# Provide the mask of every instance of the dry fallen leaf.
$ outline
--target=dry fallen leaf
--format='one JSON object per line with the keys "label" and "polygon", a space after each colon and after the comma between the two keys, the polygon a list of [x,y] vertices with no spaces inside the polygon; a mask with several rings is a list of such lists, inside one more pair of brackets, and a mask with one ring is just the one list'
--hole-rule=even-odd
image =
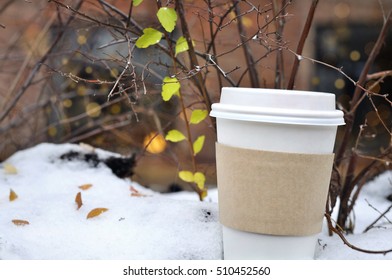
{"label": "dry fallen leaf", "polygon": [[23,226],[31,224],[27,221],[25,220],[14,219],[13,221],[12,219],[12,223],[13,223],[18,226]]}
{"label": "dry fallen leaf", "polygon": [[77,206],[77,210],[79,210],[83,204],[82,202],[81,193],[82,192],[78,192],[75,198],[75,203],[76,201],[78,208]]}
{"label": "dry fallen leaf", "polygon": [[84,184],[78,187],[80,188],[78,189],[87,190],[92,187],[92,184]]}
{"label": "dry fallen leaf", "polygon": [[11,189],[10,188],[9,201],[13,201],[17,199],[18,197],[18,195]]}
{"label": "dry fallen leaf", "polygon": [[96,208],[92,210],[88,213],[87,218],[88,219],[101,215],[102,213],[107,211],[110,209],[104,208]]}
{"label": "dry fallen leaf", "polygon": [[17,174],[18,172],[15,166],[11,164],[6,162],[6,163],[3,164],[4,172],[7,174]]}
{"label": "dry fallen leaf", "polygon": [[131,196],[138,197],[145,197],[148,196],[141,193],[132,186],[130,186]]}

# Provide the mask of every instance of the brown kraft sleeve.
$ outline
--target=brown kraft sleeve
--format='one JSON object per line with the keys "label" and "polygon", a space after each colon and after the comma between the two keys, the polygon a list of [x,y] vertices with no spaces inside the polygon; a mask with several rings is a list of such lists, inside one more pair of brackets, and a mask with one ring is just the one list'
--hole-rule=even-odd
{"label": "brown kraft sleeve", "polygon": [[220,221],[223,225],[239,230],[263,234],[301,236],[316,234],[321,231],[325,207],[333,163],[334,154],[301,154],[253,150],[233,147],[217,143],[216,148]]}

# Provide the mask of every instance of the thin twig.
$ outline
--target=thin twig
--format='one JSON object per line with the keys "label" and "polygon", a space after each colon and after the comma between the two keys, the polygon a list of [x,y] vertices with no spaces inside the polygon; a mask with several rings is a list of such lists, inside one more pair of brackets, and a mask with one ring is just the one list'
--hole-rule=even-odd
{"label": "thin twig", "polygon": [[[223,27],[222,27],[224,19],[228,16],[239,3],[241,1],[235,1],[233,5],[229,7],[226,11],[220,18],[220,20],[215,31],[211,37],[211,40],[209,45],[206,51],[208,54],[215,43],[216,36],[218,35],[219,31],[221,31]],[[212,19],[208,19],[212,25],[214,23]]]}
{"label": "thin twig", "polygon": [[378,0],[382,14],[384,22],[387,20],[387,19],[384,7],[382,0]]}
{"label": "thin twig", "polygon": [[249,45],[245,43],[246,33],[243,25],[242,18],[243,17],[239,17],[240,11],[239,7],[236,5],[234,9],[235,14],[238,19],[237,21],[237,25],[239,34],[243,49],[249,75],[250,80],[252,88],[257,88],[259,87],[259,83],[258,74],[255,66],[254,59],[252,55],[252,52]]}
{"label": "thin twig", "polygon": [[392,76],[392,70],[385,70],[387,71],[383,71],[371,74],[368,74],[366,77],[367,80],[371,80],[378,79],[382,80],[388,76]]}
{"label": "thin twig", "polygon": [[[114,91],[118,85],[120,81],[127,71],[131,68],[134,70],[132,71],[133,75],[132,79],[135,89],[136,94],[137,92],[137,86],[135,81],[136,79],[134,69],[134,67],[132,63],[132,49],[129,38],[126,36],[127,37],[128,47],[128,56],[126,64],[124,68],[118,77],[117,77],[115,82],[107,97],[108,102],[114,94]],[[129,102],[130,103],[131,103],[130,99]]]}
{"label": "thin twig", "polygon": [[331,217],[329,214],[325,214],[325,216],[328,222],[329,227],[329,231],[330,230],[335,233],[340,237],[344,244],[354,250],[365,253],[372,254],[381,254],[385,255],[392,252],[392,249],[382,250],[369,250],[358,247],[350,243],[346,238],[341,230],[337,228],[332,225]]}
{"label": "thin twig", "polygon": [[44,37],[47,36],[47,33],[50,28],[55,20],[56,16],[52,15],[45,25],[42,29],[42,30],[32,44],[31,49],[29,49],[28,53],[24,59],[24,60],[17,73],[13,79],[7,93],[5,95],[3,100],[4,108],[9,101],[11,99],[18,84],[22,76],[25,72],[26,69],[34,56],[34,51],[37,51],[38,48],[40,44],[41,44]]}
{"label": "thin twig", "polygon": [[[209,28],[211,40],[210,46],[212,46],[213,57],[214,56],[215,56],[217,52],[216,47],[215,40],[212,39],[214,39],[213,20],[214,15],[213,12],[213,8],[211,2],[211,0],[208,0],[208,12],[209,18],[208,20],[209,24]],[[219,91],[221,89],[223,85],[222,83],[222,79],[218,69],[216,68],[218,80],[219,87]],[[234,3],[233,6],[236,6],[237,4],[238,3]],[[206,51],[208,54],[208,50],[206,47]],[[218,65],[218,60],[216,59],[217,60],[216,62]],[[205,39],[204,42],[206,41]]]}
{"label": "thin twig", "polygon": [[216,57],[220,57],[231,53],[242,46],[242,45],[247,43],[257,37],[261,31],[262,30],[268,26],[279,17],[284,10],[292,3],[292,0],[288,0],[284,6],[276,13],[271,17],[267,19],[263,26],[259,27],[259,29],[253,34],[248,38],[242,42],[236,45],[233,49],[225,51],[224,52],[217,55]]}
{"label": "thin twig", "polygon": [[368,98],[369,99],[372,106],[374,110],[375,111],[378,118],[386,131],[390,134],[391,134],[391,131],[381,116],[377,107],[371,95],[369,95]]}
{"label": "thin twig", "polygon": [[87,13],[80,12],[78,8],[74,8],[61,2],[57,0],[49,0],[49,2],[53,2],[60,6],[61,7],[71,11],[73,15],[77,15],[82,17],[86,19],[99,25],[105,26],[119,30],[128,31],[132,31],[128,28],[123,26],[110,23],[106,22],[104,22],[86,14]]}
{"label": "thin twig", "polygon": [[297,57],[294,61],[291,73],[287,87],[287,89],[293,90],[292,89],[294,88],[295,80],[298,71],[300,60],[298,59],[302,54],[304,46],[312,25],[312,23],[317,6],[317,5],[319,1],[317,0],[313,0],[310,8],[308,14],[302,33],[296,50]]}
{"label": "thin twig", "polygon": [[[142,33],[143,28],[131,17],[129,17],[129,13],[127,14],[126,14],[116,7],[110,4],[103,0],[98,0],[98,1],[101,5],[104,8],[108,8],[122,18],[123,20],[128,21],[132,24],[132,26],[136,28],[139,33]],[[136,34],[139,35],[141,34]],[[131,2],[133,2],[132,0]],[[127,27],[129,27],[128,25]]]}
{"label": "thin twig", "polygon": [[[340,147],[337,153],[335,163],[339,166],[342,164],[344,155],[348,149],[350,139],[354,124],[354,117],[355,119],[357,105],[361,102],[363,96],[362,92],[369,93],[369,91],[363,88],[368,72],[373,64],[383,44],[389,28],[392,23],[392,10],[388,15],[388,16],[382,28],[375,44],[363,68],[358,81],[356,84],[355,90],[351,102],[351,107],[348,113],[345,114],[346,125]],[[340,226],[344,227],[346,223],[349,213],[349,207],[348,202],[349,202],[351,193],[354,187],[352,182],[355,178],[354,171],[357,164],[357,158],[356,154],[351,152],[350,154],[344,184],[343,182],[342,192],[340,196],[341,202],[338,213],[338,222]],[[356,201],[351,201],[352,206]]]}
{"label": "thin twig", "polygon": [[[6,117],[21,97],[22,97],[26,90],[30,85],[42,66],[49,56],[53,51],[65,33],[65,27],[59,33],[56,38],[46,52],[38,61],[30,72],[24,83],[17,93],[15,93],[13,100],[9,103],[7,107],[4,108],[0,114],[0,122],[2,122]],[[72,14],[68,19],[64,26],[69,25],[75,18],[76,14]],[[84,0],[79,0],[77,4],[75,9],[79,10]]]}
{"label": "thin twig", "polygon": [[[367,75],[369,71],[380,51],[383,44],[388,33],[389,28],[392,24],[392,11],[390,11],[377,39],[377,40],[363,68],[359,78],[358,80],[358,84],[363,86],[366,81]],[[354,94],[351,103],[353,105],[355,105],[361,94],[361,88],[357,87],[354,92]]]}
{"label": "thin twig", "polygon": [[[384,212],[380,213],[380,216],[366,228],[363,232],[364,233],[365,233],[371,229],[377,222],[383,218],[388,219],[386,220],[390,223],[392,223],[386,216],[387,213],[392,209],[392,205],[388,207]],[[371,205],[368,202],[369,206]],[[377,211],[378,213],[378,210]]]}
{"label": "thin twig", "polygon": [[392,208],[392,204],[390,207],[388,207],[387,211],[383,211],[385,212],[383,213],[375,207],[366,199],[365,200],[370,208],[371,208],[379,214],[383,216],[381,217],[384,217],[388,223],[392,224],[392,221],[387,217],[384,215]]}
{"label": "thin twig", "polygon": [[368,72],[370,68],[378,54],[382,46],[386,36],[389,28],[392,23],[392,10],[388,15],[386,20],[380,32],[376,42],[368,58],[362,71],[356,86],[353,97],[351,100],[351,105],[350,112],[346,116],[346,123],[345,130],[341,144],[336,157],[338,166],[340,164],[344,154],[347,148],[354,123],[354,119],[357,105],[361,99],[361,93],[363,89],[363,84],[365,83]]}
{"label": "thin twig", "polygon": [[[183,36],[184,36],[187,42],[189,48],[188,51],[189,56],[191,64],[191,68],[192,68],[199,65],[197,59],[194,48],[191,36],[189,30],[186,18],[185,17],[185,12],[182,0],[177,0],[176,3],[176,7],[180,18]],[[196,75],[197,84],[196,84],[199,89],[201,92],[204,100],[206,104],[207,108],[211,108],[211,104],[212,104],[210,97],[205,86],[201,72],[199,71]]]}
{"label": "thin twig", "polygon": [[133,8],[133,1],[130,1],[130,6],[127,19],[126,24],[126,26],[128,29],[131,21],[131,17]]}
{"label": "thin twig", "polygon": [[[276,56],[276,65],[275,88],[283,88],[285,83],[284,70],[284,65],[283,48],[279,48],[278,52]],[[282,17],[278,20],[276,20],[276,31],[277,41],[279,45],[282,45],[283,33],[284,28],[285,24],[285,17]],[[278,11],[278,7],[277,0],[273,0],[272,2],[275,13]],[[282,6],[285,6],[285,4],[287,0],[282,0]],[[284,9],[281,13],[285,13]]]}

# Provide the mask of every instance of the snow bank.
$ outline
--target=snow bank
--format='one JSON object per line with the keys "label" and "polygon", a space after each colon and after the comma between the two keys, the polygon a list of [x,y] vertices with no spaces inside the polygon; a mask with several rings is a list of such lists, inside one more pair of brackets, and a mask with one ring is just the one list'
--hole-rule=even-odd
{"label": "snow bank", "polygon": [[[17,153],[5,162],[16,168],[17,174],[0,173],[0,259],[218,259],[222,257],[221,232],[218,222],[217,204],[211,203],[202,203],[195,201],[183,201],[170,199],[142,187],[126,179],[121,179],[113,175],[111,170],[103,164],[93,167],[84,161],[69,161],[59,160],[59,156],[71,150],[85,152],[82,146],[74,145],[62,145],[42,144],[33,148]],[[96,208],[106,208],[110,210],[90,219],[86,219],[88,212]],[[75,199],[77,192],[81,192],[83,205],[78,211]],[[11,222],[16,219],[30,222],[28,225],[18,226]],[[99,157],[104,158],[114,154],[97,149]],[[19,196],[15,201],[9,201],[10,188]],[[93,185],[87,190],[82,190],[78,187],[87,184]]]}
{"label": "snow bank", "polygon": [[[212,189],[205,202],[198,202],[196,194],[184,192],[164,195],[156,193],[129,180],[119,178],[103,163],[93,164],[80,160],[61,160],[60,156],[71,151],[82,153],[89,153],[91,148],[85,146],[69,144],[58,145],[48,144],[41,144],[33,148],[18,152],[0,165],[0,259],[168,259],[222,259],[221,227],[218,220],[217,191]],[[392,225],[385,219],[380,220],[377,227],[364,234],[360,233],[380,215],[369,204],[382,211],[392,204],[385,197],[392,192],[391,173],[386,173],[366,186],[355,208],[358,217],[356,234],[346,237],[354,244],[367,249],[384,250],[392,247]],[[325,230],[319,235],[319,243],[316,253],[316,259],[392,259],[392,255],[370,255],[351,250],[337,236],[329,237]],[[95,148],[94,152],[102,159],[118,155]],[[92,209],[102,208],[109,209],[92,218],[86,219]],[[80,191],[82,205],[79,210],[75,198]],[[18,196],[10,202],[10,190]],[[388,213],[388,217],[392,221],[392,213]]]}

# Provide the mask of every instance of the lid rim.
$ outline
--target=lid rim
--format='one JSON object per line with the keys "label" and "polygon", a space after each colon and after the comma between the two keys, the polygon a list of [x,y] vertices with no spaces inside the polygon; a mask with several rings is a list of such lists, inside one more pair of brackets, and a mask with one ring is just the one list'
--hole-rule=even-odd
{"label": "lid rim", "polygon": [[228,104],[217,103],[212,105],[212,112],[220,112],[237,114],[256,115],[280,116],[295,117],[305,117],[328,118],[343,118],[343,112],[339,110],[308,110],[298,109],[276,108],[263,107],[251,106],[244,106]]}
{"label": "lid rim", "polygon": [[242,106],[218,103],[213,105],[210,114],[213,117],[236,120],[262,122],[295,124],[322,125],[328,125],[332,126],[344,124],[343,112],[339,110],[328,111],[320,110],[322,111],[293,109],[277,108],[273,108],[249,106]]}
{"label": "lid rim", "polygon": [[238,121],[248,121],[253,122],[272,123],[282,124],[297,125],[303,125],[326,126],[336,126],[343,125],[346,123],[340,118],[313,118],[289,117],[269,116],[259,115],[255,116],[253,115],[229,114],[223,113],[219,114],[211,113],[210,115],[219,119],[226,119]]}

